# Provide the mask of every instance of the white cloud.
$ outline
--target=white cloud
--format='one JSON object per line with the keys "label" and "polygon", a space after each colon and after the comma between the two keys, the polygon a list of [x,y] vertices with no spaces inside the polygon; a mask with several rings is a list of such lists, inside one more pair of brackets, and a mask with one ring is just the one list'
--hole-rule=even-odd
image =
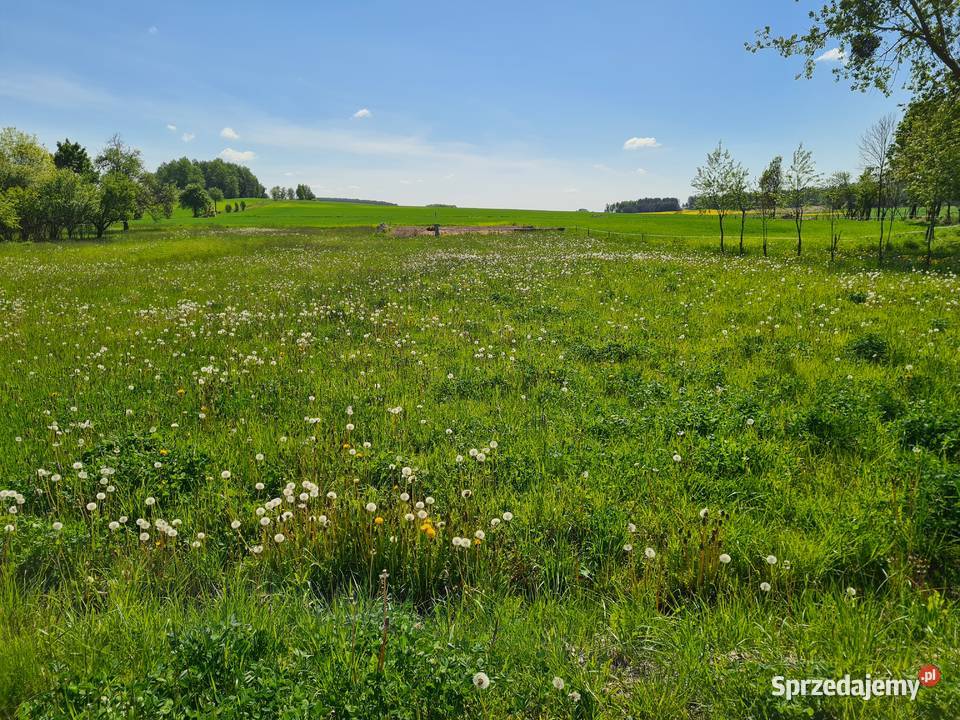
{"label": "white cloud", "polygon": [[370,110],[366,108],[361,108],[353,114],[353,118],[357,119],[361,119],[368,118],[372,117],[372,114]]}
{"label": "white cloud", "polygon": [[256,158],[256,154],[252,151],[239,151],[228,147],[219,153],[219,157],[229,162],[240,163],[244,163]]}
{"label": "white cloud", "polygon": [[177,125],[171,123],[166,125],[166,129],[174,133],[177,129]]}
{"label": "white cloud", "polygon": [[646,175],[648,171],[646,169],[642,168],[636,168],[636,173],[640,175]]}
{"label": "white cloud", "polygon": [[149,35],[154,35],[158,34],[159,30],[158,30],[157,26],[150,26],[147,31]]}
{"label": "white cloud", "polygon": [[815,58],[815,62],[842,62],[845,56],[839,47],[828,50]]}
{"label": "white cloud", "polygon": [[194,140],[196,136],[194,133],[184,132],[181,137],[184,142],[188,143]]}
{"label": "white cloud", "polygon": [[623,149],[626,150],[634,150],[646,148],[656,148],[661,146],[654,137],[632,137],[624,142]]}
{"label": "white cloud", "polygon": [[240,137],[238,133],[232,128],[228,126],[223,128],[220,132],[220,137],[230,140],[238,140]]}

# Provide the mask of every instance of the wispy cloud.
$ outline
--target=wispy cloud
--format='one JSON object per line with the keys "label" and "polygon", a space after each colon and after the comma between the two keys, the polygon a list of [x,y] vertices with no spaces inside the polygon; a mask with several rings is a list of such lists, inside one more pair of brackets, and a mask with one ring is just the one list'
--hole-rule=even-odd
{"label": "wispy cloud", "polygon": [[0,75],[0,97],[7,97],[21,101],[59,107],[96,106],[101,108],[121,104],[117,98],[101,90],[89,87],[58,76],[33,74],[15,75]]}
{"label": "wispy cloud", "polygon": [[256,158],[256,154],[252,151],[240,151],[227,147],[219,153],[219,157],[229,162],[240,163],[244,163]]}
{"label": "wispy cloud", "polygon": [[177,127],[175,124],[169,123],[165,126],[168,131],[175,132],[177,131]]}
{"label": "wispy cloud", "polygon": [[649,172],[646,169],[642,168],[637,168],[635,172],[640,175],[645,175]]}
{"label": "wispy cloud", "polygon": [[662,146],[654,137],[631,137],[624,142],[623,147],[624,150],[634,150],[650,148],[656,148]]}
{"label": "wispy cloud", "polygon": [[372,117],[372,114],[370,110],[366,108],[361,108],[353,114],[353,118],[358,119],[363,119]]}
{"label": "wispy cloud", "polygon": [[181,137],[184,143],[189,143],[195,139],[195,134],[190,132],[184,132]]}
{"label": "wispy cloud", "polygon": [[228,126],[223,128],[220,132],[220,137],[230,140],[238,140],[240,137],[238,133],[231,127]]}

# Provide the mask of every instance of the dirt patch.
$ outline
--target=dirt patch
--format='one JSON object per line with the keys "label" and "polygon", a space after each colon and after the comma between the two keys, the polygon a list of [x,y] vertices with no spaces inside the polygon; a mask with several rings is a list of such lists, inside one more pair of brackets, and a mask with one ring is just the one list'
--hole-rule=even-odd
{"label": "dirt patch", "polygon": [[523,232],[530,232],[541,230],[563,231],[565,228],[539,228],[527,225],[523,226],[440,226],[429,225],[425,226],[402,226],[389,228],[389,232],[396,237],[405,237],[447,235],[480,234],[486,235],[493,234],[503,234]]}

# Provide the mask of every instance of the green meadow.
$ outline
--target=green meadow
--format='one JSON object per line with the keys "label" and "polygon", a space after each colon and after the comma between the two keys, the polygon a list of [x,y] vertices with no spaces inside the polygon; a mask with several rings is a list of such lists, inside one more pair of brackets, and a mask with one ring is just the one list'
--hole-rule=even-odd
{"label": "green meadow", "polygon": [[[695,214],[640,216],[252,201],[245,212],[135,224],[105,241],[0,245],[0,482],[4,514],[0,576],[0,716],[22,718],[952,718],[959,708],[960,632],[956,593],[960,564],[960,278],[954,273],[957,242],[950,227],[939,231],[932,272],[924,272],[918,227],[898,220],[886,268],[875,267],[876,223],[845,222],[837,262],[829,262],[827,221],[808,221],[804,254],[796,258],[793,221],[774,221],[769,259],[759,253],[759,221],[748,220],[747,256],[736,256],[738,219],[728,220],[728,253],[717,252],[716,217]],[[909,697],[781,697],[773,694],[772,678],[912,678],[932,662],[946,679]],[[379,224],[532,224],[565,232],[396,238],[369,229]]]}
{"label": "green meadow", "polygon": [[[138,229],[167,230],[173,227],[198,228],[214,227],[273,228],[310,228],[375,227],[382,223],[393,227],[430,225],[467,226],[528,225],[540,228],[564,228],[568,231],[616,232],[655,236],[660,240],[681,239],[719,241],[719,225],[716,215],[694,211],[671,213],[617,213],[408,206],[384,206],[360,203],[247,199],[244,212],[221,212],[214,217],[193,218],[189,210],[175,209],[171,218],[155,220],[147,217],[131,224]],[[879,228],[876,222],[837,220],[837,231],[841,233],[841,241],[864,242],[879,238]],[[796,228],[793,219],[778,218],[769,222],[770,239],[788,247],[796,241]],[[804,235],[809,240],[827,245],[830,235],[830,222],[815,212],[804,224]],[[894,222],[893,233],[899,240],[922,242],[924,224],[898,220]],[[724,222],[727,245],[735,249],[739,240],[740,218],[738,213],[730,212]],[[744,224],[746,241],[759,248],[762,226],[760,218],[749,213]],[[946,236],[955,235],[948,226],[937,231]]]}

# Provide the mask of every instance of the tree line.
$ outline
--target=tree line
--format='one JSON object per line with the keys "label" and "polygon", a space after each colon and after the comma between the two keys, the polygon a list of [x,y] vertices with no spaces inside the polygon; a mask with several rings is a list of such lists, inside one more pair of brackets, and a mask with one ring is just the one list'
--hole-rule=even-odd
{"label": "tree line", "polygon": [[274,200],[315,200],[316,196],[310,187],[305,184],[298,184],[296,188],[284,188],[280,186],[275,186],[270,189],[269,194],[270,198]]}
{"label": "tree line", "polygon": [[238,164],[226,162],[219,158],[208,161],[191,160],[183,157],[162,164],[157,168],[156,175],[160,183],[172,183],[182,190],[192,184],[198,184],[207,189],[219,188],[225,199],[266,197],[265,188],[249,168]]}
{"label": "tree line", "polygon": [[[697,194],[687,204],[714,213],[718,218],[720,251],[726,251],[726,217],[731,214],[739,219],[738,253],[743,254],[745,221],[748,214],[760,217],[762,250],[767,256],[769,221],[780,216],[794,220],[797,256],[803,253],[803,224],[812,206],[827,214],[831,224],[830,259],[835,259],[841,236],[838,219],[876,220],[878,224],[877,255],[880,265],[890,248],[894,221],[898,215],[916,220],[922,213],[926,220],[925,238],[929,265],[936,224],[952,222],[951,207],[960,196],[960,106],[949,96],[929,95],[911,102],[899,124],[893,116],[883,117],[863,134],[859,148],[863,170],[855,180],[849,172],[839,171],[824,175],[817,171],[812,152],[800,143],[785,166],[783,156],[775,156],[756,178],[720,143],[707,156],[705,163],[699,167],[691,183]],[[945,205],[947,209],[946,219],[941,217]]]}
{"label": "tree line", "polygon": [[640,198],[636,200],[621,201],[606,205],[605,212],[610,213],[633,213],[656,212],[671,212],[681,210],[678,198],[658,198]]}
{"label": "tree line", "polygon": [[[263,187],[247,168],[218,160],[206,162],[183,159],[162,164],[154,174],[146,170],[140,150],[127,145],[117,134],[111,137],[93,158],[83,146],[68,139],[57,142],[56,152],[50,153],[34,135],[9,127],[0,130],[0,238],[7,240],[57,240],[65,236],[72,239],[90,236],[101,238],[111,226],[122,223],[125,230],[131,220],[149,216],[156,220],[170,217],[176,205],[193,210],[194,217],[219,212],[218,203],[241,192],[249,192],[248,198],[263,196]],[[228,211],[243,211],[244,202],[226,205]]]}

